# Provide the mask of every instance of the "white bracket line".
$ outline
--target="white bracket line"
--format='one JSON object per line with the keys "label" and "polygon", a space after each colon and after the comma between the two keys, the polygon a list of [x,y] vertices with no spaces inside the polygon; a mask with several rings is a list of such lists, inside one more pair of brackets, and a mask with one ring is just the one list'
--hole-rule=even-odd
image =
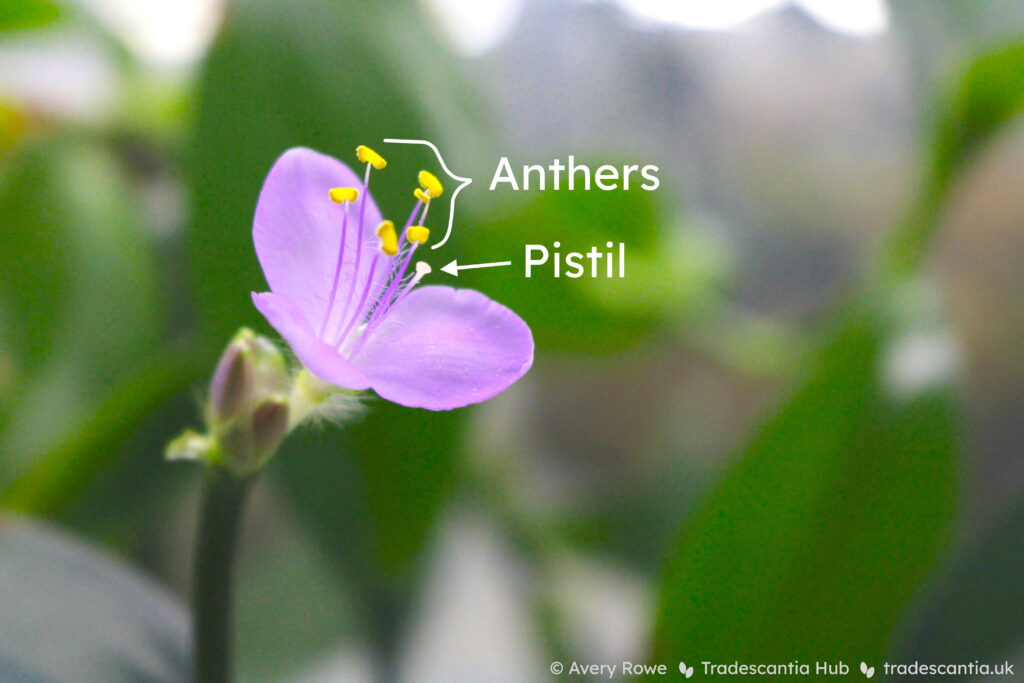
{"label": "white bracket line", "polygon": [[419,144],[427,146],[434,152],[442,168],[449,177],[460,183],[451,194],[449,213],[449,219],[446,233],[441,241],[431,245],[431,249],[437,249],[444,245],[448,240],[451,234],[454,220],[454,206],[457,195],[467,186],[474,181],[470,178],[466,178],[455,175],[447,166],[438,149],[432,142],[424,140],[410,139],[401,139],[387,138],[382,141],[386,143]]}

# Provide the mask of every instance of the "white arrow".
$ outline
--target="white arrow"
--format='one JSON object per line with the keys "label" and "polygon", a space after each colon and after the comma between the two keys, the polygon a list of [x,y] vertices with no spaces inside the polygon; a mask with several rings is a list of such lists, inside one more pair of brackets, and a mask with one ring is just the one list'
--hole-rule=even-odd
{"label": "white arrow", "polygon": [[454,260],[441,268],[442,271],[454,276],[458,277],[459,271],[462,270],[512,265],[511,261],[496,262],[488,263],[464,265],[458,265],[457,260]]}

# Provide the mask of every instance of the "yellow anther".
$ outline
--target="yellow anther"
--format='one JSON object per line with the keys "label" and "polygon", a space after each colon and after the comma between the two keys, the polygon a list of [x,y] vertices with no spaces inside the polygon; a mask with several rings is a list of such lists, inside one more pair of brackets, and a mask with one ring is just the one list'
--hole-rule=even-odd
{"label": "yellow anther", "polygon": [[356,155],[360,162],[371,164],[376,170],[382,170],[387,164],[386,160],[375,151],[365,145],[361,145],[356,148]]}
{"label": "yellow anther", "polygon": [[356,188],[346,187],[337,187],[329,190],[329,198],[336,203],[341,204],[345,202],[355,202],[360,192]]}
{"label": "yellow anther", "polygon": [[428,240],[430,232],[429,229],[421,225],[415,225],[409,227],[406,234],[410,242],[415,242],[423,245]]}
{"label": "yellow anther", "polygon": [[394,256],[398,250],[398,243],[397,236],[393,222],[389,220],[384,220],[378,227],[376,232],[381,239],[381,249],[387,256]]}
{"label": "yellow anther", "polygon": [[425,170],[421,170],[418,175],[418,180],[421,187],[433,198],[439,198],[443,193],[443,186],[435,175]]}
{"label": "yellow anther", "polygon": [[415,198],[424,203],[429,203],[430,199],[431,199],[430,195],[425,192],[420,188],[416,188],[413,193]]}

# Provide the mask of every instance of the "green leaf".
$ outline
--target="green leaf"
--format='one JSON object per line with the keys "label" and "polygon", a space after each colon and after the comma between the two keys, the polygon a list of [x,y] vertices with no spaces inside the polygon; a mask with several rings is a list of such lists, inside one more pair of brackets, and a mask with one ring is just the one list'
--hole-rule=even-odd
{"label": "green leaf", "polygon": [[300,514],[308,515],[317,531],[343,562],[361,573],[368,570],[394,577],[406,577],[413,568],[438,510],[452,486],[455,473],[455,455],[459,450],[467,411],[430,412],[378,401],[371,403],[363,420],[338,431],[297,438],[276,461],[287,486],[300,506]]}
{"label": "green leaf", "polygon": [[1020,580],[1024,573],[1024,503],[1020,503],[990,534],[961,552],[952,567],[928,592],[923,606],[914,616],[894,656],[901,661],[991,661],[1016,651],[1024,641],[1024,624],[1019,616],[1024,612],[1024,583]]}
{"label": "green leaf", "polygon": [[901,346],[940,332],[915,329],[887,308],[899,299],[890,298],[884,309],[878,302],[865,303],[842,324],[811,365],[806,381],[775,417],[764,426],[684,530],[670,553],[662,583],[661,607],[656,630],[657,657],[664,661],[683,660],[769,662],[878,659],[885,655],[897,619],[947,543],[953,518],[957,459],[954,413],[947,384],[924,384],[911,393],[891,374]]}
{"label": "green leaf", "polygon": [[[511,268],[461,271],[457,284],[445,274],[446,284],[479,289],[516,312],[531,326],[539,350],[598,354],[619,351],[648,338],[668,321],[685,315],[706,300],[721,271],[721,260],[664,218],[648,191],[636,190],[625,192],[548,192],[527,198],[517,205],[493,208],[490,216],[456,234],[456,248],[435,257],[435,272],[456,254],[461,265],[512,260]],[[606,278],[607,260],[598,262],[598,278],[591,278],[591,262],[584,258],[585,276],[580,278],[568,278],[564,258],[570,252],[587,253],[593,246],[603,253],[612,252],[618,260],[619,243],[626,244],[626,278]],[[524,277],[526,244],[544,246],[550,255],[547,264],[534,267],[530,278]],[[562,254],[561,277],[553,277],[554,252]]]}
{"label": "green leaf", "polygon": [[0,678],[6,681],[106,681],[112,683],[138,681],[187,681],[190,668],[190,639],[186,612],[165,592],[135,572],[95,553],[72,539],[34,522],[6,517],[0,519],[0,602],[3,606],[3,637],[0,641]]}
{"label": "green leaf", "polygon": [[0,233],[0,251],[5,254],[5,266],[0,272],[0,346],[6,350],[12,365],[24,372],[32,371],[50,351],[62,318],[66,313],[73,285],[71,270],[74,256],[67,248],[73,234],[66,205],[56,187],[55,155],[58,144],[38,145],[26,150],[14,160],[0,187],[0,221],[5,227]]}
{"label": "green leaf", "polygon": [[45,26],[54,22],[61,18],[61,9],[59,5],[51,0],[5,0],[0,6],[0,32],[36,28]]}
{"label": "green leaf", "polygon": [[285,681],[302,679],[301,673],[309,671],[310,663],[335,655],[340,641],[351,641],[359,637],[360,625],[352,622],[351,601],[345,593],[346,586],[339,582],[336,569],[322,549],[298,529],[291,528],[275,542],[261,549],[259,562],[241,563],[236,581],[239,681]]}
{"label": "green leaf", "polygon": [[73,135],[59,134],[24,149],[0,185],[0,249],[6,256],[0,279],[0,352],[9,365],[9,379],[0,399],[1,452],[0,480],[19,473],[35,455],[53,446],[75,420],[83,419],[96,402],[148,357],[159,341],[161,316],[151,248],[128,182],[117,160],[102,146]]}
{"label": "green leaf", "polygon": [[925,180],[916,204],[900,230],[896,232],[885,254],[891,268],[898,273],[911,272],[919,263],[938,225],[938,215],[959,172],[995,137],[1024,110],[1024,44],[1016,44],[976,58],[958,78],[953,87],[939,98],[933,136],[929,147],[930,159]]}
{"label": "green leaf", "polygon": [[290,437],[281,453],[273,460],[279,480],[302,519],[349,582],[364,628],[382,663],[393,663],[401,625],[409,612],[417,586],[416,579],[424,547],[435,520],[453,486],[459,449],[468,411],[431,412],[382,402],[372,402],[363,421],[345,427],[342,435],[332,428],[319,433],[302,432]]}
{"label": "green leaf", "polygon": [[93,410],[82,417],[54,446],[43,453],[18,477],[3,489],[0,502],[5,508],[29,514],[51,516],[62,512],[79,496],[100,470],[118,455],[120,445],[127,434],[170,397],[184,389],[195,374],[191,357],[182,353],[165,351],[157,355],[147,364],[127,377]]}

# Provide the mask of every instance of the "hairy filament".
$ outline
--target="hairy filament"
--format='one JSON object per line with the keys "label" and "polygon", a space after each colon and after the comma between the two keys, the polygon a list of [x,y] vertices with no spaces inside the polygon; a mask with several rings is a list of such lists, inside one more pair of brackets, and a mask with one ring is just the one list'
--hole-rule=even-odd
{"label": "hairy filament", "polygon": [[[364,231],[364,224],[366,205],[369,198],[369,185],[370,173],[373,166],[373,162],[367,162],[364,178],[362,199],[360,205],[360,209],[356,254],[354,267],[344,310],[346,314],[350,313],[356,284],[360,270],[361,255],[364,247],[363,239]],[[342,328],[345,315],[344,313],[339,323],[339,328]]]}

